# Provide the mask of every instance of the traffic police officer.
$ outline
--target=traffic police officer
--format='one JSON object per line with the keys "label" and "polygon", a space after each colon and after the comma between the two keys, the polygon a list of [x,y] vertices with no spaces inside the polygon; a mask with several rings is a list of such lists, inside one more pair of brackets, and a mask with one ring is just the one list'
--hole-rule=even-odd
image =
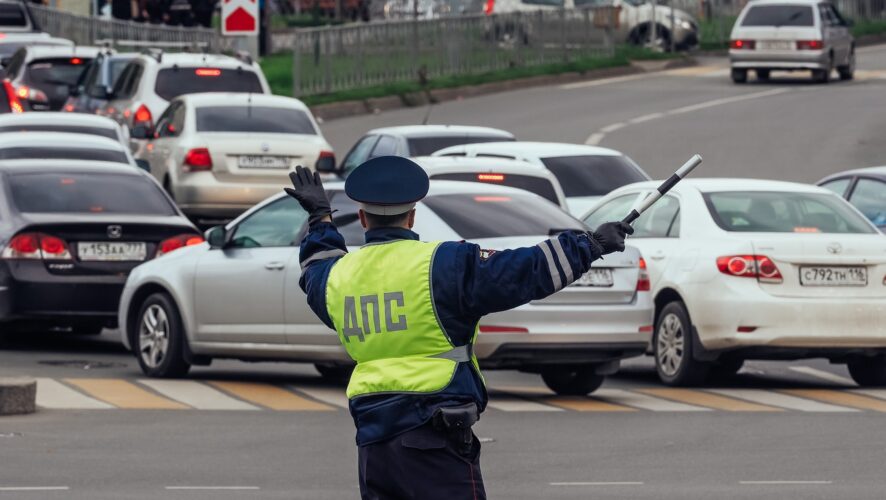
{"label": "traffic police officer", "polygon": [[346,180],[345,193],[360,204],[359,217],[365,231],[366,246],[348,254],[344,239],[332,222],[332,211],[318,174],[299,167],[290,175],[294,188],[285,190],[309,213],[309,231],[301,244],[300,259],[303,271],[300,284],[312,309],[325,324],[336,330],[344,347],[357,364],[347,388],[350,411],[357,427],[359,485],[363,499],[485,499],[485,492],[479,465],[480,446],[470,429],[488,403],[486,389],[472,348],[477,336],[479,320],[486,314],[510,309],[551,295],[582,276],[602,254],[624,250],[624,236],[634,230],[624,223],[604,223],[593,233],[566,231],[533,247],[491,252],[467,242],[424,243],[413,230],[416,203],[428,193],[429,179],[421,167],[406,158],[389,156],[372,159],[357,167]]}

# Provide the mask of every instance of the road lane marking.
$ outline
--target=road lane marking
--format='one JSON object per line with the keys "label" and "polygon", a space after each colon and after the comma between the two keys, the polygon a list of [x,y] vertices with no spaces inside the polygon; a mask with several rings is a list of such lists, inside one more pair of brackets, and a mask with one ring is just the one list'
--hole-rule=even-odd
{"label": "road lane marking", "polygon": [[648,389],[642,389],[638,392],[673,400],[693,405],[734,412],[779,412],[784,410],[779,408],[748,402],[711,393],[695,390],[671,388],[652,388]]}
{"label": "road lane marking", "polygon": [[203,383],[187,380],[173,380],[139,379],[140,383],[169,398],[200,410],[260,410],[257,407],[231,397],[226,394]]}
{"label": "road lane marking", "polygon": [[15,492],[38,491],[67,491],[71,489],[67,486],[22,486],[18,487],[8,486],[0,486],[0,492]]}
{"label": "road lane marking", "polygon": [[129,409],[185,409],[189,407],[178,402],[156,395],[133,384],[124,380],[116,379],[91,379],[69,378],[64,380],[94,397],[118,408]]}
{"label": "road lane marking", "polygon": [[854,386],[858,385],[854,381],[848,378],[822,370],[805,366],[790,366],[789,369],[798,373],[801,373],[812,377],[842,385]]}
{"label": "road lane marking", "polygon": [[817,401],[806,399],[766,390],[752,389],[713,389],[709,391],[726,396],[750,401],[761,404],[806,412],[854,412],[858,411],[857,409],[823,403]]}
{"label": "road lane marking", "polygon": [[832,481],[818,480],[811,480],[807,481],[799,480],[771,480],[769,481],[739,481],[739,484],[746,485],[821,485],[832,484]]}
{"label": "road lane marking", "polygon": [[646,410],[661,412],[688,412],[711,411],[711,409],[653,397],[645,394],[618,389],[601,388],[594,392],[594,396],[599,398],[605,401]]}
{"label": "road lane marking", "polygon": [[233,491],[253,490],[260,490],[260,486],[165,486],[166,490],[227,490]]}
{"label": "road lane marking", "polygon": [[581,412],[634,412],[636,409],[629,407],[610,403],[591,397],[569,396],[555,396],[541,399],[545,402],[560,407]]}
{"label": "road lane marking", "polygon": [[602,140],[606,134],[602,133],[593,133],[586,139],[585,144],[588,145],[598,145]]}
{"label": "road lane marking", "polygon": [[886,412],[886,401],[841,391],[825,389],[788,389],[783,392],[800,397],[818,400],[838,405],[867,410],[872,410],[882,412]]}
{"label": "road lane marking", "polygon": [[606,133],[610,133],[626,126],[626,124],[621,122],[612,124],[601,128],[599,132]]}
{"label": "road lane marking", "polygon": [[238,398],[273,410],[290,411],[329,411],[334,409],[333,407],[313,401],[274,385],[249,382],[219,381],[212,381],[210,384]]}
{"label": "road lane marking", "polygon": [[40,407],[48,409],[110,409],[115,407],[108,404],[85,395],[51,378],[36,378],[37,384],[36,404]]}
{"label": "road lane marking", "polygon": [[641,485],[645,484],[643,482],[635,481],[606,481],[604,482],[550,482],[549,485],[554,486],[620,486]]}
{"label": "road lane marking", "polygon": [[349,407],[349,402],[344,388],[337,388],[315,387],[308,388],[302,387],[296,387],[290,386],[290,388],[296,390],[324,403],[341,408],[348,409]]}
{"label": "road lane marking", "polygon": [[630,75],[593,80],[564,84],[559,87],[560,89],[569,90],[585,88],[624,82],[649,78],[650,74],[648,73],[639,73]]}
{"label": "road lane marking", "polygon": [[719,66],[704,65],[700,66],[695,66],[683,68],[679,68],[665,71],[664,74],[671,76],[705,76],[713,72],[719,72],[723,70],[723,68]]}
{"label": "road lane marking", "polygon": [[692,105],[685,106],[667,111],[666,114],[672,115],[677,114],[682,114],[732,103],[755,99],[791,92],[790,88],[777,88],[764,91],[728,97],[706,101]]}
{"label": "road lane marking", "polygon": [[886,400],[886,389],[851,389],[850,392],[867,396]]}
{"label": "road lane marking", "polygon": [[634,118],[628,121],[631,124],[639,124],[648,121],[663,117],[665,113],[659,112],[649,114]]}

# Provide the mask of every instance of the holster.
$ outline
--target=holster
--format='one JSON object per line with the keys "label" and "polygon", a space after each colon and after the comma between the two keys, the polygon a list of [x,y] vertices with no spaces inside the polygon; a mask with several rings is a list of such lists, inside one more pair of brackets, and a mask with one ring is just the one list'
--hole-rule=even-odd
{"label": "holster", "polygon": [[473,445],[473,434],[471,428],[479,419],[479,411],[477,406],[474,402],[455,406],[441,408],[437,409],[433,417],[433,424],[435,428],[446,433],[456,444],[459,453],[465,456],[470,455]]}

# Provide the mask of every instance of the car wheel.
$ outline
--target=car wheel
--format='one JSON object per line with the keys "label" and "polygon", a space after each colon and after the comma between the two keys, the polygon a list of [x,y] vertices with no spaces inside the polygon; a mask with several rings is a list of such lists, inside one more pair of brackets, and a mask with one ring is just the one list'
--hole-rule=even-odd
{"label": "car wheel", "polygon": [[848,369],[851,376],[854,381],[861,386],[886,386],[886,359],[882,356],[869,357],[853,359],[848,362]]}
{"label": "car wheel", "polygon": [[352,365],[337,365],[319,364],[320,363],[314,365],[316,369],[322,377],[331,381],[348,383],[355,367]]}
{"label": "car wheel", "polygon": [[181,317],[177,307],[169,295],[165,293],[155,293],[147,298],[139,312],[134,345],[136,349],[136,356],[143,372],[150,377],[167,378],[181,377],[189,371],[191,365],[185,360],[184,350],[186,339]]}
{"label": "car wheel", "polygon": [[738,84],[745,83],[747,80],[748,71],[745,69],[731,69],[731,78],[734,83]]}
{"label": "car wheel", "polygon": [[661,381],[667,385],[678,386],[689,386],[704,383],[711,365],[697,361],[693,357],[693,352],[692,326],[684,304],[678,300],[666,305],[659,315],[653,340],[655,353],[656,370]]}
{"label": "car wheel", "polygon": [[854,79],[855,61],[855,53],[853,49],[850,54],[846,65],[842,65],[837,67],[837,69],[840,79],[846,81]]}
{"label": "car wheel", "polygon": [[547,387],[559,395],[584,396],[590,394],[601,386],[605,379],[605,376],[597,374],[593,365],[585,365],[576,367],[572,366],[544,368],[541,372],[542,379]]}
{"label": "car wheel", "polygon": [[766,69],[756,69],[755,72],[758,80],[761,81],[768,81],[770,77],[770,70]]}

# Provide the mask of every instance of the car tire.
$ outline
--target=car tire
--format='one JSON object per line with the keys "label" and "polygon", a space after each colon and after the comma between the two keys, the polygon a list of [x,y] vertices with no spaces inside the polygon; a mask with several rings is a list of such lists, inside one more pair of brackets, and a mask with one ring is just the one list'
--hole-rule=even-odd
{"label": "car tire", "polygon": [[351,365],[332,365],[318,363],[314,365],[316,369],[323,378],[335,382],[341,382],[348,383],[354,370],[355,366]]}
{"label": "car tire", "polygon": [[710,369],[710,364],[701,362],[693,358],[693,343],[692,326],[684,303],[680,301],[672,301],[661,310],[657,320],[653,340],[656,370],[661,381],[665,384],[671,386],[690,386],[702,384],[706,379]]}
{"label": "car tire", "polygon": [[734,83],[738,84],[742,84],[747,82],[748,72],[746,69],[731,69],[731,78]]}
{"label": "car tire", "polygon": [[131,343],[140,367],[145,375],[158,378],[175,378],[183,376],[189,371],[190,365],[185,358],[185,345],[187,341],[179,310],[170,296],[165,293],[156,293],[149,296],[140,308]]}
{"label": "car tire", "polygon": [[838,73],[841,80],[846,81],[852,80],[854,78],[855,62],[855,54],[854,49],[850,52],[849,60],[846,65],[842,65],[837,67]]}
{"label": "car tire", "polygon": [[581,366],[563,366],[549,367],[542,369],[541,374],[542,379],[546,386],[558,395],[579,396],[585,396],[593,392],[601,386],[605,379],[605,376],[597,374],[593,365],[585,365]]}
{"label": "car tire", "polygon": [[866,387],[875,387],[886,386],[886,359],[882,356],[859,358],[848,361],[847,366],[850,374],[852,378],[858,385]]}
{"label": "car tire", "polygon": [[768,69],[756,69],[755,72],[758,81],[765,82],[769,80],[770,78],[770,70]]}

